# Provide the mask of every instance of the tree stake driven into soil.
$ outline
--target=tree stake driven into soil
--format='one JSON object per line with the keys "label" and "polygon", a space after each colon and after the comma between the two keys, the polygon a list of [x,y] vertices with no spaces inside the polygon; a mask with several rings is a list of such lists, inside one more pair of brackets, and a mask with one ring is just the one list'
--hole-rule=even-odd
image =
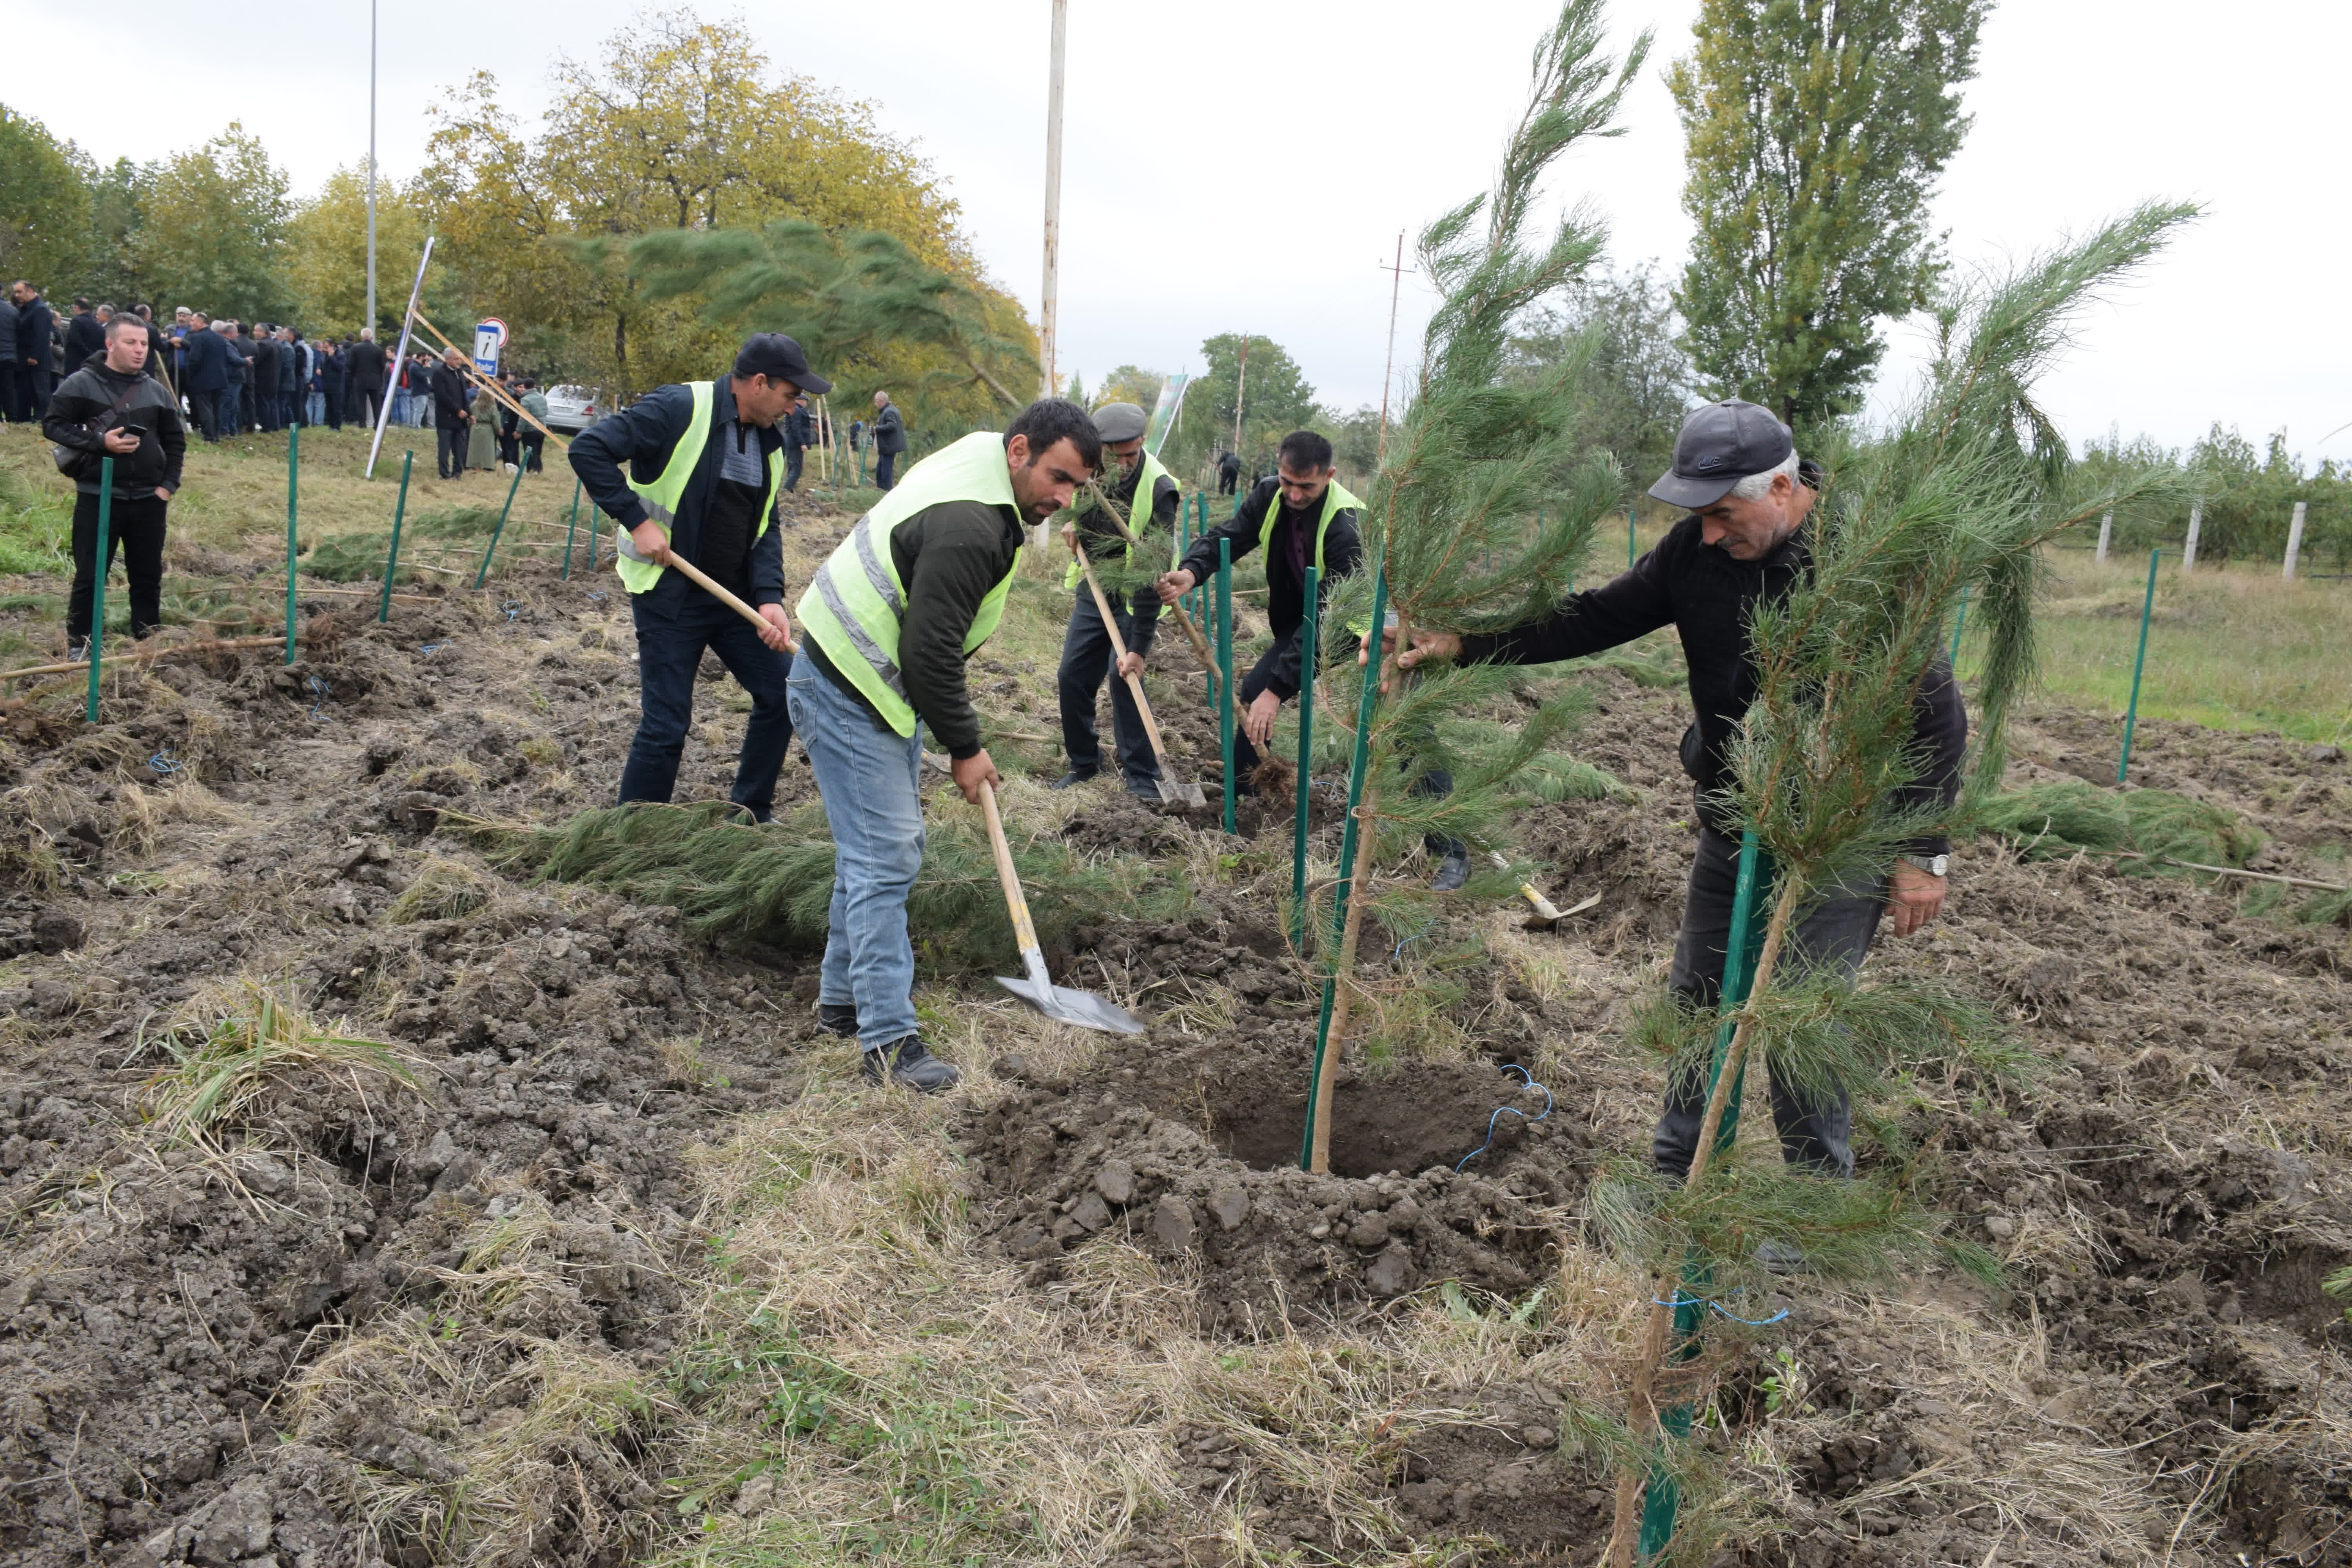
{"label": "tree stake driven into soil", "polygon": [[[1944,649],[1946,630],[1964,587],[1980,610],[1982,734],[1969,763],[1971,802],[2000,777],[2010,704],[2032,669],[2032,603],[2041,548],[2058,531],[2116,504],[2120,492],[2062,495],[2047,459],[2055,433],[2030,400],[2033,380],[2064,344],[2070,318],[2158,249],[2193,209],[2149,204],[1979,294],[1951,298],[1939,308],[1940,350],[1917,404],[1894,434],[1836,465],[1840,485],[1811,525],[1811,574],[1780,600],[1758,605],[1749,631],[1758,691],[1732,752],[1739,814],[1775,869],[1769,917],[1752,961],[1752,982],[1710,1091],[1686,1184],[1618,1205],[1618,1234],[1635,1241],[1656,1279],[1644,1336],[1627,1381],[1627,1447],[1621,1466],[1610,1562],[1632,1563],[1643,1473],[1678,1475],[1684,1460],[1660,1443],[1666,1369],[1694,1354],[1673,1332],[1685,1261],[1743,1269],[1761,1242],[1799,1250],[1815,1276],[1861,1278],[1934,1252],[1933,1234],[1894,1186],[1823,1180],[1717,1148],[1747,1060],[1760,1043],[1776,1080],[1801,1091],[1838,1085],[1857,1093],[1922,1051],[1966,1045],[1967,1021],[1937,996],[1881,984],[1858,990],[1819,973],[1780,973],[1790,926],[1807,902],[1843,885],[1875,886],[1906,843],[1948,824],[1952,811],[1900,804],[1920,764],[1909,742],[1916,690]],[[1671,1516],[1643,1540],[1645,1550],[1664,1547]],[[1886,1017],[1908,1012],[1910,1023],[1890,1029]]]}
{"label": "tree stake driven into soil", "polygon": [[[1492,632],[1540,617],[1559,599],[1598,523],[1622,493],[1622,476],[1611,458],[1577,457],[1578,353],[1537,379],[1504,377],[1511,324],[1532,304],[1573,280],[1600,255],[1605,232],[1587,212],[1572,212],[1539,247],[1527,245],[1538,184],[1552,163],[1581,138],[1615,134],[1608,124],[1650,47],[1644,32],[1615,66],[1602,49],[1602,10],[1597,0],[1570,0],[1533,49],[1530,96],[1490,192],[1472,197],[1423,229],[1416,247],[1422,271],[1438,286],[1442,300],[1423,336],[1419,396],[1391,445],[1367,509],[1366,553],[1376,568],[1336,587],[1328,614],[1360,631],[1382,623],[1366,606],[1383,587],[1395,613],[1398,647],[1419,624]],[[1528,716],[1514,743],[1476,758],[1460,756],[1439,731],[1439,721],[1498,697],[1508,678],[1487,667],[1432,671],[1377,710],[1366,693],[1356,735],[1360,798],[1350,802],[1354,856],[1342,855],[1343,885],[1352,885],[1328,972],[1335,983],[1307,1132],[1312,1170],[1327,1168],[1331,1074],[1350,1020],[1352,960],[1366,904],[1363,883],[1384,829],[1397,838],[1432,834],[1490,842],[1502,826],[1502,783],[1558,734],[1569,712],[1550,705]],[[1413,787],[1439,768],[1453,775],[1450,795]],[[1378,681],[1383,670],[1365,664],[1359,679]]]}

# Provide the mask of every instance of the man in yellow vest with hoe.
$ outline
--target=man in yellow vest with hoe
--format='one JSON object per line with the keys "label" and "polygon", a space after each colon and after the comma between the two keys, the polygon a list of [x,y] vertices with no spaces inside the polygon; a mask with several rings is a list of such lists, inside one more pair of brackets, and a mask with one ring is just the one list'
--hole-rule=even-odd
{"label": "man in yellow vest with hoe", "polygon": [[[1112,640],[1075,558],[1064,580],[1076,595],[1058,671],[1059,710],[1069,770],[1053,787],[1066,788],[1092,780],[1101,770],[1102,761],[1096,721],[1097,693],[1112,658]],[[1122,473],[1105,491],[1139,538],[1150,525],[1172,531],[1180,500],[1179,482],[1143,447],[1149,416],[1135,403],[1113,402],[1093,411],[1106,458],[1117,460]],[[1155,594],[1137,593],[1131,598],[1105,592],[1125,648],[1111,690],[1117,753],[1129,792],[1148,798],[1159,798],[1160,768],[1126,678],[1140,672],[1152,644],[1160,605]],[[1114,557],[1133,563],[1133,548],[1119,532],[1118,522],[1088,500],[1081,501],[1064,535],[1083,545],[1097,571]]]}
{"label": "man in yellow vest with hoe", "polygon": [[818,998],[819,1023],[835,1034],[860,1041],[865,1079],[936,1093],[961,1081],[956,1068],[931,1056],[918,1032],[907,904],[925,848],[919,784],[922,726],[951,758],[951,777],[969,802],[999,783],[966,688],[964,663],[1000,624],[1026,528],[1057,512],[1100,465],[1101,442],[1086,412],[1064,399],[1043,399],[1024,409],[1003,434],[972,433],[915,464],[859,522],[819,570],[797,605],[804,641],[785,686],[792,721],[810,760],[835,847],[835,872]]}
{"label": "man in yellow vest with hoe", "polygon": [[[769,820],[777,779],[793,731],[784,694],[794,646],[782,602],[783,577],[776,508],[786,464],[778,425],[803,390],[824,394],[832,384],[811,370],[796,341],[780,334],[756,334],[744,341],[729,378],[662,387],[586,429],[572,442],[569,459],[594,503],[614,519],[618,573],[631,597],[640,667],[641,720],[621,777],[619,802],[669,802],[691,717],[694,681],[706,647],[717,655],[754,700],[730,798],[758,821]],[[668,565],[682,558],[756,609],[763,624],[756,632],[736,612]]]}

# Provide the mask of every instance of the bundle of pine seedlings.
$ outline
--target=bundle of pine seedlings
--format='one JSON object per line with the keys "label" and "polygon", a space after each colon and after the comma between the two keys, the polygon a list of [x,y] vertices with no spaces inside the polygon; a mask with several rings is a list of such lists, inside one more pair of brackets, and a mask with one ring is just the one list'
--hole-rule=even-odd
{"label": "bundle of pine seedlings", "polygon": [[[1902,1168],[1848,1182],[1785,1167],[1775,1140],[1731,1140],[1745,1064],[1760,1053],[1774,1080],[1805,1097],[1843,1092],[1864,1102],[1892,1093],[1895,1077],[1943,1059],[1998,1065],[1981,1006],[1894,980],[1863,985],[1788,959],[1791,929],[1808,905],[1840,889],[1881,886],[1907,842],[1959,826],[2001,776],[2008,715],[2032,667],[2032,607],[2042,549],[2057,532],[2140,495],[2147,481],[2132,477],[2085,490],[2031,395],[2035,378],[2064,343],[2070,321],[2157,250],[2194,209],[2150,204],[2033,262],[2005,282],[1948,300],[1939,310],[1940,350],[1909,413],[1885,437],[1839,452],[1832,491],[1809,525],[1810,567],[1796,587],[1753,610],[1749,630],[1758,691],[1733,748],[1730,804],[1754,846],[1759,942],[1742,955],[1751,980],[1745,1003],[1728,994],[1726,1020],[1689,1019],[1673,1070],[1711,1085],[1689,1177],[1679,1186],[1646,1172],[1622,1172],[1596,1201],[1615,1241],[1655,1280],[1644,1333],[1623,1373],[1624,1409],[1599,1415],[1590,1433],[1617,1453],[1620,1479],[1611,1562],[1645,1552],[1704,1553],[1711,1544],[1701,1519],[1675,1509],[1694,1502],[1705,1459],[1684,1436],[1712,1366],[1708,1345],[1770,1315],[1741,1308],[1780,1288],[1767,1264],[1845,1285],[1895,1274],[1934,1257],[1983,1272],[1990,1260],[1943,1235]],[[1948,807],[1906,793],[1926,765],[1912,742],[1917,692],[1936,667],[1963,591],[1986,642],[1976,697],[1983,719],[1959,800]]]}

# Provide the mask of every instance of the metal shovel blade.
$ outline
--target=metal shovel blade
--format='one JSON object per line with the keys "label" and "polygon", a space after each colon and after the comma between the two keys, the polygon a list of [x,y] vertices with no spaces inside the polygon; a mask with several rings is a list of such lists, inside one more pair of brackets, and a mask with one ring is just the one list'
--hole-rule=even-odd
{"label": "metal shovel blade", "polygon": [[1047,977],[1042,953],[1032,948],[1022,954],[1029,974],[1024,978],[996,976],[997,983],[1056,1021],[1097,1031],[1132,1036],[1145,1033],[1145,1025],[1126,1010],[1089,992],[1054,985]]}
{"label": "metal shovel blade", "polygon": [[1164,772],[1158,782],[1159,795],[1162,803],[1196,810],[1205,809],[1208,802],[1199,783],[1169,778]]}

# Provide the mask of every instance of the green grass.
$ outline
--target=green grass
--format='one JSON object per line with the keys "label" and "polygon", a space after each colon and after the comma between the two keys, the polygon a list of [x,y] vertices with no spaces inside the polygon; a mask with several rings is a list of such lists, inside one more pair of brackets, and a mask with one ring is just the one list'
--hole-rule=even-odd
{"label": "green grass", "polygon": [[[2352,581],[2281,581],[2276,565],[2201,566],[2185,579],[2169,553],[2161,567],[2139,704],[2140,715],[2239,731],[2275,731],[2305,742],[2341,743],[2352,733],[2352,661],[2344,652],[2352,640]],[[2086,552],[2056,552],[2038,618],[2042,689],[2052,701],[2120,714],[2128,703],[2147,569],[2146,558],[2097,564]],[[1964,682],[1974,673],[1974,637],[1964,637],[1959,670]]]}

